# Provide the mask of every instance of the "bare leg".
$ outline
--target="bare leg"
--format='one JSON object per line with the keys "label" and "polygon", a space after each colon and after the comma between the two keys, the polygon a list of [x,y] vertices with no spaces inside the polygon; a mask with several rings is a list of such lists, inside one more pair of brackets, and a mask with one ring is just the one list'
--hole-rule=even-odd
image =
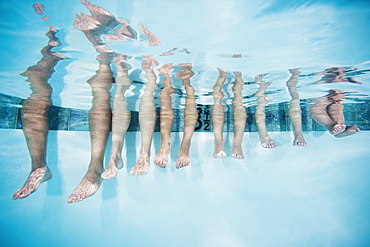
{"label": "bare leg", "polygon": [[226,154],[224,150],[223,128],[224,126],[224,107],[221,102],[224,95],[221,90],[223,85],[226,80],[227,71],[219,69],[219,76],[213,88],[213,92],[212,94],[214,99],[214,103],[212,107],[212,121],[214,137],[215,146],[214,153],[214,158],[219,158],[226,157]]}
{"label": "bare leg", "polygon": [[235,77],[235,81],[232,88],[234,95],[234,100],[233,98],[232,103],[234,110],[234,134],[232,152],[232,157],[236,159],[244,159],[242,147],[242,141],[244,133],[247,117],[246,110],[243,105],[242,98],[243,100],[242,94],[242,90],[244,83],[241,77],[243,75],[238,70],[234,72]]}
{"label": "bare leg", "polygon": [[264,148],[273,148],[277,147],[277,145],[270,137],[267,132],[265,120],[266,116],[265,115],[265,106],[266,106],[268,102],[266,99],[265,91],[270,84],[272,83],[270,82],[262,82],[262,78],[268,74],[262,74],[255,77],[255,81],[260,87],[257,93],[256,92],[257,100],[257,104],[255,116],[260,140],[261,143]]}
{"label": "bare leg", "polygon": [[172,103],[171,94],[175,92],[172,86],[169,71],[173,69],[173,64],[166,64],[157,70],[164,76],[164,82],[163,80],[164,87],[161,91],[159,95],[161,105],[160,112],[160,122],[161,140],[160,149],[157,155],[154,160],[155,164],[162,168],[165,168],[168,159],[168,155],[170,150],[170,138],[174,116],[172,107]]}
{"label": "bare leg", "polygon": [[21,111],[22,115],[22,120],[23,130],[31,159],[31,171],[23,186],[13,194],[13,199],[21,199],[26,197],[35,191],[36,191],[40,184],[41,183],[48,180],[53,176],[46,163],[46,158],[47,138],[49,127],[49,123],[48,112],[49,108],[52,104],[51,98],[52,88],[48,82],[49,79],[54,72],[54,68],[61,59],[65,58],[62,54],[50,52],[52,48],[59,45],[59,40],[55,37],[56,31],[54,27],[49,26],[50,30],[45,35],[49,37],[48,45],[43,48],[41,52],[43,56],[41,60],[34,66],[29,67],[22,75],[27,76],[31,87],[32,92],[29,98],[24,103]]}
{"label": "bare leg", "polygon": [[141,136],[141,148],[138,160],[135,166],[131,169],[130,174],[135,175],[142,175],[146,174],[149,170],[149,166],[150,150],[155,126],[156,118],[156,108],[154,104],[154,98],[153,94],[156,88],[158,87],[156,83],[156,76],[153,69],[158,63],[154,59],[152,56],[146,56],[142,64],[143,69],[146,71],[146,77],[148,80],[143,96],[142,96],[139,108],[139,117]]}
{"label": "bare leg", "polygon": [[108,166],[106,170],[102,173],[102,178],[107,179],[113,178],[117,175],[118,169],[121,169],[123,167],[122,152],[124,140],[125,136],[131,120],[131,113],[127,108],[127,104],[125,96],[124,97],[126,91],[131,85],[131,81],[128,76],[128,69],[125,63],[125,56],[122,54],[115,58],[115,62],[117,69],[117,76],[115,81],[117,86],[116,93],[113,100],[112,119],[112,152]]}
{"label": "bare leg", "polygon": [[176,168],[181,168],[189,165],[190,163],[189,149],[190,149],[192,135],[193,135],[197,120],[198,116],[196,105],[194,92],[194,88],[190,84],[190,79],[195,73],[191,70],[192,66],[191,64],[180,64],[180,67],[184,70],[177,73],[176,76],[183,81],[183,84],[185,88],[187,96],[186,97],[184,115],[184,128],[183,139],[181,143],[180,150],[178,157],[176,161]]}
{"label": "bare leg", "polygon": [[71,203],[80,201],[94,194],[100,187],[102,180],[101,175],[104,169],[103,166],[104,156],[107,142],[110,130],[111,117],[110,100],[111,95],[109,90],[111,89],[113,81],[113,74],[110,67],[110,63],[112,58],[112,54],[102,53],[97,59],[100,63],[99,68],[94,76],[88,80],[88,82],[92,88],[93,101],[92,102],[92,107],[89,112],[89,124],[91,144],[91,157],[89,166],[87,171],[81,182],[68,198],[67,202]]}
{"label": "bare leg", "polygon": [[301,112],[299,94],[298,95],[296,86],[298,82],[298,78],[300,74],[299,68],[294,68],[296,69],[291,69],[289,70],[291,74],[292,74],[290,78],[287,82],[287,86],[290,94],[291,96],[291,100],[289,103],[289,109],[288,114],[292,124],[294,137],[293,146],[306,146],[307,144],[304,138],[302,130],[302,127]]}

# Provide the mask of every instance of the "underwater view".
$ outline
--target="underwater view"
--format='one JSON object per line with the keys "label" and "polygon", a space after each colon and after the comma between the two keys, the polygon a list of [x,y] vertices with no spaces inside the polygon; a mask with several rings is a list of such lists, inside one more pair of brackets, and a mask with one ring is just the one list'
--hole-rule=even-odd
{"label": "underwater view", "polygon": [[145,0],[66,0],[62,2],[47,0],[40,2],[24,0],[13,2],[1,1],[0,96],[0,163],[1,199],[0,246],[323,246],[370,246],[370,154],[368,144],[370,137],[370,2],[365,0],[310,0],[306,1],[268,0],[191,0],[187,1]]}

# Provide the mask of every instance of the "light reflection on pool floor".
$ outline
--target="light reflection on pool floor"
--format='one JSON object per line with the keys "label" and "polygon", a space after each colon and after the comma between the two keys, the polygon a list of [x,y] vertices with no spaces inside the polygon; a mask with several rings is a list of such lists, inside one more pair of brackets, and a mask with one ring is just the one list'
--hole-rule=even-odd
{"label": "light reflection on pool floor", "polygon": [[[81,202],[70,205],[66,203],[67,198],[85,172],[89,159],[89,132],[62,132],[50,131],[48,146],[48,161],[54,177],[26,199],[13,201],[12,194],[23,182],[29,171],[29,158],[22,130],[1,130],[1,166],[0,179],[2,189],[0,193],[2,218],[0,223],[3,246],[180,246],[364,246],[370,241],[369,180],[370,174],[368,144],[370,132],[361,132],[352,138],[337,139],[326,132],[304,132],[308,147],[293,147],[291,132],[271,132],[271,136],[280,146],[272,150],[263,149],[259,143],[257,133],[246,133],[243,139],[246,159],[239,161],[230,158],[231,134],[226,134],[225,148],[229,157],[221,159],[213,159],[213,133],[194,133],[191,149],[191,163],[189,167],[177,170],[174,165],[181,139],[181,133],[172,133],[172,151],[169,158],[169,166],[164,170],[154,166],[152,159],[149,173],[144,176],[130,176],[127,171],[135,164],[138,155],[140,139],[139,133],[128,133],[124,150],[125,166],[115,179],[104,181],[99,191],[93,196]],[[154,134],[153,154],[159,149],[159,133]]]}

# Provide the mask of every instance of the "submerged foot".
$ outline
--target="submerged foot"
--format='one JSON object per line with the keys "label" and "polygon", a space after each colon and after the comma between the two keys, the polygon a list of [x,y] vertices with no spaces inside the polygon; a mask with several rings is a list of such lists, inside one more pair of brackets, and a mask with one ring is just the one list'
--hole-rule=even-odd
{"label": "submerged foot", "polygon": [[188,156],[179,156],[176,161],[176,167],[177,169],[188,166],[190,163],[190,157]]}
{"label": "submerged foot", "polygon": [[232,157],[236,159],[244,159],[243,151],[242,150],[241,146],[234,146],[232,152]]}
{"label": "submerged foot", "polygon": [[304,138],[302,137],[296,137],[293,142],[293,146],[306,146],[307,144]]}
{"label": "submerged foot", "polygon": [[346,129],[342,132],[338,134],[335,135],[335,137],[339,138],[349,136],[354,134],[361,131],[360,130],[357,126],[358,125],[354,125],[352,126],[346,126]]}
{"label": "submerged foot", "polygon": [[336,135],[345,131],[346,129],[346,125],[342,124],[338,124],[334,125],[334,126],[332,130],[333,134]]}
{"label": "submerged foot", "polygon": [[132,175],[142,175],[146,174],[149,170],[149,159],[147,155],[140,155],[136,164],[131,170],[130,173]]}
{"label": "submerged foot", "polygon": [[219,150],[221,151],[215,151],[214,156],[216,158],[221,158],[226,157],[226,152],[223,150]]}
{"label": "submerged foot", "polygon": [[265,148],[274,148],[278,146],[268,135],[267,137],[266,137],[262,140],[261,141],[262,146]]}
{"label": "submerged foot", "polygon": [[81,182],[80,183],[72,193],[69,197],[67,201],[68,203],[72,203],[81,201],[86,198],[91,196],[94,195],[99,188],[102,182],[101,174],[99,173],[93,172],[95,173],[85,175]]}
{"label": "submerged foot", "polygon": [[122,156],[112,156],[108,165],[107,169],[102,173],[101,177],[104,179],[110,179],[116,176],[118,171],[118,170],[123,168],[123,161],[121,157]]}
{"label": "submerged foot", "polygon": [[162,168],[165,168],[167,163],[168,157],[168,150],[160,149],[154,160],[154,163],[158,166]]}
{"label": "submerged foot", "polygon": [[40,183],[44,182],[48,180],[52,177],[52,173],[51,172],[47,166],[44,167],[40,168],[39,168],[30,173],[24,185],[17,191],[13,194],[13,199],[22,199],[28,196],[35,191],[36,191],[40,184]]}

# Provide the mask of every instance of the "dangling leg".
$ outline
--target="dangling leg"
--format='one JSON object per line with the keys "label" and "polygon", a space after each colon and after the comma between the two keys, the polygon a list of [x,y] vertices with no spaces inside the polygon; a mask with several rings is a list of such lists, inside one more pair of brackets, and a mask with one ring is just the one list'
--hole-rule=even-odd
{"label": "dangling leg", "polygon": [[292,75],[288,81],[287,80],[287,85],[289,92],[291,96],[291,100],[289,103],[289,109],[288,114],[292,124],[293,130],[294,139],[293,144],[295,146],[306,146],[307,144],[305,140],[303,135],[302,128],[301,112],[299,94],[298,95],[296,86],[298,82],[298,78],[300,74],[299,68],[294,68],[296,69],[291,69],[289,70]]}
{"label": "dangling leg", "polygon": [[224,95],[221,90],[223,85],[226,80],[227,71],[219,69],[219,76],[213,88],[213,92],[212,94],[214,99],[214,103],[212,107],[212,122],[214,137],[215,146],[214,153],[214,158],[219,158],[226,157],[226,154],[224,150],[223,127],[224,129],[224,107],[221,102]]}
{"label": "dangling leg", "polygon": [[173,64],[166,64],[157,70],[164,76],[164,82],[163,80],[164,87],[161,91],[159,95],[161,105],[160,112],[160,122],[161,140],[160,149],[157,155],[154,160],[155,164],[162,168],[166,167],[168,156],[170,149],[170,138],[174,116],[172,107],[172,103],[171,94],[175,92],[172,86],[169,71],[173,69]]}
{"label": "dangling leg", "polygon": [[139,108],[139,118],[141,137],[141,148],[138,160],[135,166],[131,169],[130,174],[135,175],[142,175],[146,174],[149,170],[149,163],[151,144],[154,132],[155,125],[156,121],[156,108],[154,102],[154,98],[153,94],[156,88],[158,87],[156,83],[156,76],[153,69],[158,63],[152,56],[146,56],[142,64],[143,69],[146,71],[146,77],[148,80],[143,96],[142,96]]}
{"label": "dangling leg", "polygon": [[111,95],[109,90],[111,89],[113,81],[113,74],[110,67],[111,55],[104,53],[98,56],[98,60],[100,63],[96,75],[89,79],[88,82],[92,88],[93,99],[92,103],[92,107],[89,112],[89,124],[91,144],[91,157],[89,166],[87,171],[81,182],[68,198],[67,202],[71,203],[80,201],[96,193],[100,186],[102,181],[101,175],[104,169],[103,166],[104,156],[110,130],[111,118],[110,99]]}
{"label": "dangling leg", "polygon": [[257,100],[257,104],[255,116],[260,140],[261,143],[264,148],[273,148],[277,147],[277,145],[270,137],[267,132],[265,118],[266,118],[265,113],[265,106],[267,105],[268,101],[266,100],[266,96],[264,93],[267,88],[271,83],[272,82],[262,82],[262,78],[268,74],[262,74],[257,76],[255,81],[260,87],[257,93],[256,92]]}
{"label": "dangling leg", "polygon": [[127,104],[125,96],[124,97],[126,91],[131,85],[131,81],[128,76],[128,69],[125,63],[125,56],[121,54],[115,58],[115,62],[117,69],[117,76],[115,81],[117,86],[116,92],[115,96],[113,100],[112,119],[112,152],[108,166],[102,175],[102,178],[107,179],[114,178],[117,174],[118,170],[123,167],[122,152],[124,140],[125,136],[131,120],[131,112],[127,108]]}
{"label": "dangling leg", "polygon": [[243,75],[238,70],[234,72],[235,77],[235,81],[232,88],[234,95],[234,100],[233,98],[232,103],[234,110],[234,134],[232,152],[232,157],[236,159],[244,159],[242,147],[242,141],[244,133],[247,117],[246,109],[244,108],[242,100],[243,99],[242,94],[242,90],[244,83],[241,77]]}
{"label": "dangling leg", "polygon": [[190,149],[192,135],[193,135],[197,120],[198,116],[196,105],[194,92],[194,88],[190,84],[190,79],[195,73],[191,70],[192,66],[191,64],[179,64],[183,71],[177,73],[176,76],[183,81],[183,84],[185,88],[187,96],[186,95],[184,114],[184,127],[183,140],[182,140],[178,157],[176,161],[176,168],[181,168],[189,165],[190,163],[189,149]]}
{"label": "dangling leg", "polygon": [[49,108],[52,104],[51,98],[52,88],[48,82],[49,79],[54,72],[54,68],[59,61],[65,58],[61,53],[55,53],[50,50],[55,46],[61,45],[55,35],[57,31],[53,26],[49,26],[50,30],[46,34],[49,38],[48,45],[43,48],[41,52],[43,56],[41,60],[34,66],[29,67],[22,75],[27,76],[31,87],[32,92],[29,98],[25,101],[21,110],[22,116],[22,122],[23,130],[31,159],[31,171],[23,186],[13,194],[13,199],[21,199],[26,197],[38,189],[40,183],[47,181],[52,177],[52,174],[46,163],[46,157],[47,139],[49,127],[49,121],[48,114]]}

